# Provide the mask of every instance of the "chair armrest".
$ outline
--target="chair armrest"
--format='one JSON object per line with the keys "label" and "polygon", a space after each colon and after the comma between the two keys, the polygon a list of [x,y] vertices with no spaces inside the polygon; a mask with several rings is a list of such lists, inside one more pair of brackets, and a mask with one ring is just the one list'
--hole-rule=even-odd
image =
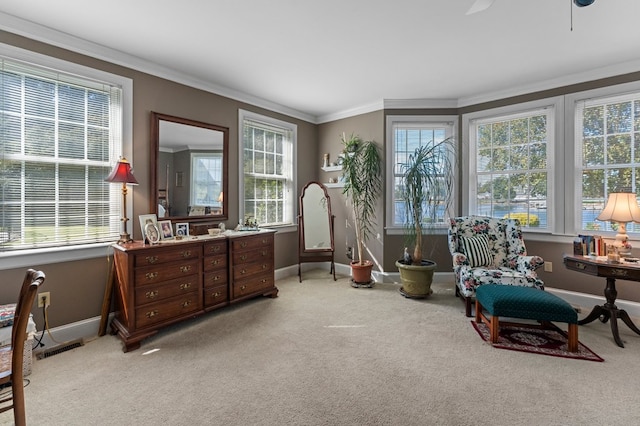
{"label": "chair armrest", "polygon": [[458,266],[469,265],[469,262],[464,254],[459,252],[455,252],[453,253],[452,254],[452,262],[454,267]]}
{"label": "chair armrest", "polygon": [[516,269],[524,273],[528,271],[534,271],[543,265],[544,261],[542,257],[533,255],[535,256],[517,256],[516,260],[517,262]]}

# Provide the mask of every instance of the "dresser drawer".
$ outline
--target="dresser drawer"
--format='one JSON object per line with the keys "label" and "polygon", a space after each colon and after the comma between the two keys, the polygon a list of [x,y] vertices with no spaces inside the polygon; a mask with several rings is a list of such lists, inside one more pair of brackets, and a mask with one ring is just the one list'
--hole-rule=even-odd
{"label": "dresser drawer", "polygon": [[244,278],[252,275],[269,271],[273,272],[273,261],[270,259],[263,261],[264,262],[237,265],[233,267],[233,276],[234,280],[240,280]]}
{"label": "dresser drawer", "polygon": [[233,261],[234,265],[237,265],[251,263],[258,263],[273,260],[273,247],[271,246],[251,250],[247,250],[233,253]]}
{"label": "dresser drawer", "polygon": [[135,305],[139,306],[159,301],[176,296],[199,290],[198,281],[198,274],[188,276],[175,279],[160,283],[136,287],[135,292]]}
{"label": "dresser drawer", "polygon": [[221,270],[204,273],[203,287],[210,287],[222,285],[226,286],[228,281],[227,276],[227,269]]}
{"label": "dresser drawer", "polygon": [[183,248],[172,247],[169,249],[155,249],[145,254],[139,254],[135,255],[135,261],[134,263],[136,267],[141,266],[157,265],[175,261],[182,261],[190,259],[199,259],[201,252],[200,246],[187,246]]}
{"label": "dresser drawer", "polygon": [[226,269],[227,265],[227,257],[226,252],[225,254],[213,256],[208,256],[204,258],[204,271],[211,271],[221,269]]}
{"label": "dresser drawer", "polygon": [[266,235],[261,235],[242,238],[234,239],[232,241],[232,247],[235,254],[240,251],[251,250],[263,247],[273,247],[273,234],[268,234]]}
{"label": "dresser drawer", "polygon": [[205,307],[209,307],[228,303],[228,288],[226,284],[217,286],[204,288],[204,303]]}
{"label": "dresser drawer", "polygon": [[199,304],[199,292],[191,292],[191,293],[170,298],[163,301],[143,306],[136,309],[136,327],[140,328],[148,326],[167,320],[173,319],[189,313],[198,311],[200,309]]}
{"label": "dresser drawer", "polygon": [[208,242],[204,244],[204,256],[222,254],[227,252],[227,243],[226,239],[222,239],[224,240],[220,240],[212,242]]}
{"label": "dresser drawer", "polygon": [[186,261],[161,264],[154,266],[136,268],[135,273],[135,281],[134,285],[137,286],[166,281],[170,279],[184,277],[199,272],[199,259],[194,259]]}
{"label": "dresser drawer", "polygon": [[233,297],[237,298],[273,288],[274,286],[274,281],[273,272],[270,271],[265,273],[253,276],[246,279],[235,281],[233,285]]}

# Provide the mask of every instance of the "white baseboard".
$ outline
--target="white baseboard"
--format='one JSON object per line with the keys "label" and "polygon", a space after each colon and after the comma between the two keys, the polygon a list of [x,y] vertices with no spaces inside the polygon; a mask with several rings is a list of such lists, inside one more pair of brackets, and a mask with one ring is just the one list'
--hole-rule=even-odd
{"label": "white baseboard", "polygon": [[[50,330],[51,336],[46,331],[43,340],[44,346],[34,350],[34,353],[47,349],[53,348],[67,342],[79,339],[91,340],[97,337],[100,321],[100,316],[95,317],[53,328]],[[546,287],[547,291],[560,297],[580,310],[581,314],[586,315],[594,305],[600,305],[605,302],[604,297],[588,294]],[[616,300],[616,305],[627,312],[633,318],[635,323],[640,323],[640,303],[623,300]],[[373,275],[376,282],[387,283],[400,283],[399,272],[384,272],[374,271]],[[275,271],[276,280],[298,275],[298,265],[292,265]],[[434,283],[449,283],[453,286],[453,273],[445,272],[434,273]],[[330,270],[330,262],[321,262],[312,264],[307,263],[301,266],[304,280],[304,272],[313,269],[323,269]],[[350,265],[335,263],[336,273],[343,275],[350,275]],[[43,331],[39,330],[36,334],[37,339]],[[110,321],[114,314],[110,314]]]}

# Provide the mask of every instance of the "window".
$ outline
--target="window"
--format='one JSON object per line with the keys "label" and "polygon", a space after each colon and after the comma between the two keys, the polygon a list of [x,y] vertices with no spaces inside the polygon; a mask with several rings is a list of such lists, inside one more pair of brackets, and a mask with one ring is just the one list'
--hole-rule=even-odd
{"label": "window", "polygon": [[205,206],[221,213],[222,209],[223,194],[222,179],[223,181],[222,171],[223,153],[193,153],[191,157],[191,200],[190,204],[194,206]]}
{"label": "window", "polygon": [[240,217],[246,220],[255,221],[261,226],[270,226],[289,225],[293,224],[296,195],[293,178],[295,173],[293,160],[298,126],[278,120],[241,110],[239,116],[241,132],[239,145],[242,176],[240,183]]}
{"label": "window", "polygon": [[529,229],[550,230],[552,218],[548,213],[552,207],[553,201],[551,190],[553,186],[553,177],[551,157],[554,147],[554,106],[501,115],[493,115],[469,121],[469,168],[470,172],[469,195],[469,211],[473,214],[502,218],[510,217],[519,219],[522,226]]}
{"label": "window", "polygon": [[[389,179],[387,185],[387,194],[391,195],[392,199],[387,208],[387,228],[401,228],[405,222],[405,203],[400,194],[402,181],[399,175],[401,171],[399,165],[405,163],[409,155],[413,153],[417,147],[440,142],[447,138],[454,136],[454,130],[457,126],[457,117],[453,116],[387,116],[387,156],[393,160],[388,162],[387,175]],[[432,211],[423,210],[427,213],[424,224],[444,226],[447,218],[453,214],[453,209],[447,210],[444,203]],[[452,195],[451,200],[456,198]]]}
{"label": "window", "polygon": [[117,240],[121,228],[121,187],[103,181],[122,152],[123,91],[121,86],[54,70],[49,66],[40,67],[18,60],[0,57],[0,173],[2,185],[0,195],[0,251],[5,252],[33,248],[68,246]]}
{"label": "window", "polygon": [[[637,193],[640,189],[640,93],[636,93],[591,99],[577,102],[575,115],[576,121],[576,167],[581,177],[581,203],[579,223],[580,230],[593,231],[601,230],[610,231],[615,230],[610,222],[595,221],[595,219],[603,209],[610,192],[629,191]],[[638,224],[628,223],[627,232],[640,232]]]}

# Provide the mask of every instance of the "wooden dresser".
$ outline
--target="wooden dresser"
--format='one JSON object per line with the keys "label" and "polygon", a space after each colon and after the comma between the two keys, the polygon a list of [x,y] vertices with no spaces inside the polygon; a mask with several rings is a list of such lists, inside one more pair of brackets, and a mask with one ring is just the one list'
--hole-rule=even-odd
{"label": "wooden dresser", "polygon": [[111,326],[113,334],[117,333],[124,343],[124,352],[139,348],[141,340],[158,332],[160,328],[242,300],[258,296],[277,297],[278,290],[275,286],[274,271],[274,231],[263,230],[255,232],[229,232],[217,237],[203,236],[193,239],[149,245],[138,241],[121,245],[114,245],[114,262],[116,270],[116,314]]}

